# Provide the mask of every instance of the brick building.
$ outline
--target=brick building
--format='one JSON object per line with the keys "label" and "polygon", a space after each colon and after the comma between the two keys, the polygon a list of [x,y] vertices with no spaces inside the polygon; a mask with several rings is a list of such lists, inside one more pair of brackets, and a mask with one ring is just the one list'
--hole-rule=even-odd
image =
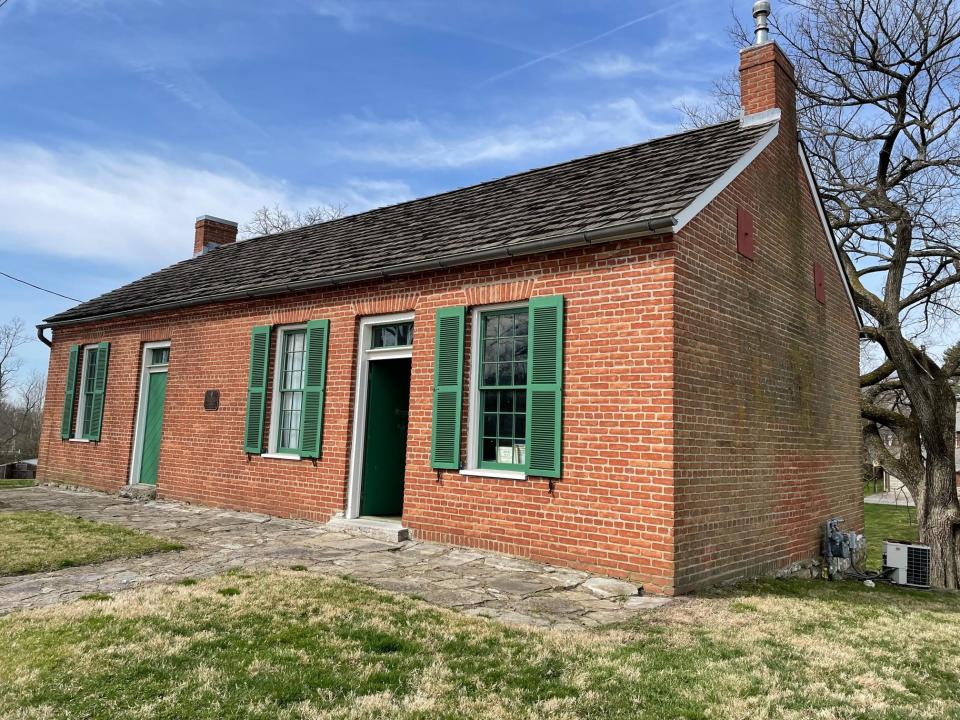
{"label": "brick building", "polygon": [[681,593],[716,581],[770,571],[817,555],[822,521],[836,514],[862,527],[858,398],[858,319],[796,130],[794,71],[776,44],[764,41],[741,52],[743,118],[433,196],[275,235],[236,242],[236,225],[204,215],[197,224],[193,257],[44,321],[53,339],[38,479],[116,491],[128,484],[154,484],[160,497],[287,516],[405,528],[420,538],[490,549],[638,580],[651,592]]}

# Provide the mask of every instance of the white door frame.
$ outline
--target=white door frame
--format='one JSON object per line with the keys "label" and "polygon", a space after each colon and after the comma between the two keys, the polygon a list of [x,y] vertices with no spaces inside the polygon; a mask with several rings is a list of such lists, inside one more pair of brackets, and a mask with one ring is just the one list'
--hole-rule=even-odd
{"label": "white door frame", "polygon": [[373,326],[414,320],[414,312],[406,312],[384,315],[363,317],[360,321],[358,337],[357,378],[352,435],[352,443],[350,459],[345,517],[351,519],[359,517],[365,436],[369,370],[369,363],[378,360],[412,358],[412,346],[370,349]]}
{"label": "white door frame", "polygon": [[131,461],[128,484],[138,484],[142,460],[142,451],[145,427],[150,375],[161,372],[167,373],[168,365],[156,366],[151,366],[149,360],[150,352],[155,349],[170,348],[170,341],[143,343],[141,362],[141,372]]}

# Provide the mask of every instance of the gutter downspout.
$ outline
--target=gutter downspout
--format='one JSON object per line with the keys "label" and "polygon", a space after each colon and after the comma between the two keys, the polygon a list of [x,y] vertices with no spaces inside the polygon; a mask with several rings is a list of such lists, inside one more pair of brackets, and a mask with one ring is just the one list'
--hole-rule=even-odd
{"label": "gutter downspout", "polygon": [[52,348],[52,340],[48,339],[44,334],[45,329],[51,326],[41,325],[37,325],[37,336],[40,341],[49,348]]}

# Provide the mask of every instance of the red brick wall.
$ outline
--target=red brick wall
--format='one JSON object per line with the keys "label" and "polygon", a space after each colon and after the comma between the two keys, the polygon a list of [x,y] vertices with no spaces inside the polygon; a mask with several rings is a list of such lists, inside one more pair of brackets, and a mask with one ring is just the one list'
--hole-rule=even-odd
{"label": "red brick wall", "polygon": [[[171,351],[158,489],[161,497],[323,521],[344,509],[351,437],[358,319],[364,315],[411,310],[416,311],[404,519],[419,537],[493,549],[640,580],[653,592],[672,592],[672,431],[673,257],[670,243],[648,239],[465,268],[381,283],[251,302],[242,302],[55,330],[38,479],[116,490],[128,480],[142,341],[170,339]],[[512,481],[432,471],[429,460],[432,399],[434,311],[440,306],[484,304],[559,293],[565,296],[563,476],[551,495],[547,480]],[[299,322],[317,317],[331,319],[322,459],[316,462],[267,459],[243,454],[243,432],[251,326]],[[69,344],[104,340],[112,343],[101,443],[83,444],[60,441],[59,426]],[[203,411],[204,390],[221,390],[220,411]]]}
{"label": "red brick wall", "polygon": [[[723,192],[676,236],[675,434],[676,536],[677,589],[683,591],[730,578],[766,572],[818,555],[821,524],[837,514],[852,528],[862,528],[858,370],[858,328],[804,177],[792,129],[785,123],[778,138]],[[756,247],[752,261],[736,253],[736,207],[752,212]],[[812,268],[816,261],[825,269],[826,305],[816,302]]]}

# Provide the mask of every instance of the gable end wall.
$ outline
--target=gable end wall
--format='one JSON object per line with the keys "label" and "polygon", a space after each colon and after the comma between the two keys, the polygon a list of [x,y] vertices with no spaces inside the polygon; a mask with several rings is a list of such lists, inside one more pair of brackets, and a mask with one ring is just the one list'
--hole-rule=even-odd
{"label": "gable end wall", "polygon": [[[797,153],[795,134],[784,131],[747,169],[676,236],[675,447],[677,588],[680,592],[741,576],[767,573],[818,556],[822,524],[831,516],[842,516],[848,528],[862,528],[858,370],[858,327]],[[752,260],[736,253],[736,214],[739,206],[753,214],[756,252]],[[826,305],[816,302],[813,279],[815,261],[825,269]]]}

